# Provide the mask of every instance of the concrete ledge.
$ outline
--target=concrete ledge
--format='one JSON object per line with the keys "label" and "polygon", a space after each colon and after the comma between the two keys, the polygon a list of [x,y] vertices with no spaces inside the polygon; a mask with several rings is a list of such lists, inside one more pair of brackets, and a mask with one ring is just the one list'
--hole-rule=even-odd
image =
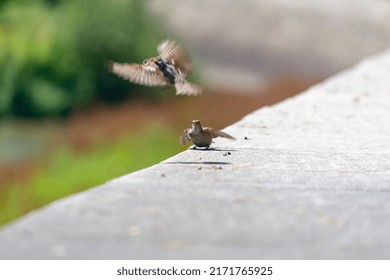
{"label": "concrete ledge", "polygon": [[295,97],[274,106],[258,110],[224,130],[237,137],[237,141],[216,139],[213,151],[189,150],[149,168],[122,177],[95,188],[55,202],[50,205],[25,216],[0,231],[0,259],[116,259],[120,258],[141,259],[250,259],[254,258],[287,259],[390,259],[390,50],[364,62]]}

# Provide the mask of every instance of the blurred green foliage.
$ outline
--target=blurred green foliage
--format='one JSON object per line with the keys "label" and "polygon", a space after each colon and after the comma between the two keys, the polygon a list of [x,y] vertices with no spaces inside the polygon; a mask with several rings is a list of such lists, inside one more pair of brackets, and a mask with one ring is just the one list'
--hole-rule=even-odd
{"label": "blurred green foliage", "polygon": [[[73,108],[85,105],[93,100],[101,100],[111,102],[120,101],[128,95],[134,85],[121,80],[109,73],[104,62],[108,59],[140,62],[145,58],[155,53],[155,46],[162,39],[160,27],[152,18],[145,13],[142,2],[138,0],[33,0],[3,0],[0,4],[0,117],[9,116],[34,117],[65,115]],[[141,88],[143,90],[156,91],[150,88]]]}
{"label": "blurred green foliage", "polygon": [[162,125],[152,124],[142,131],[135,134],[124,136],[120,141],[103,144],[95,147],[91,152],[77,153],[65,146],[54,154],[52,158],[45,161],[27,184],[8,183],[0,187],[0,226],[32,210],[47,204],[56,199],[102,184],[108,180],[157,163],[180,152],[183,148],[178,145],[177,133]]}

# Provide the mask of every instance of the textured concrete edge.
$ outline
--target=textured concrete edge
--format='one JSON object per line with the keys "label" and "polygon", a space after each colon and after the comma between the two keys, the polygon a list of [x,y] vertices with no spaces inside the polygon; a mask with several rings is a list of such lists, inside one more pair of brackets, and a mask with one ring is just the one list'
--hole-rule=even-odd
{"label": "textured concrete edge", "polygon": [[[21,218],[0,231],[1,257],[19,258],[18,252],[26,258],[172,258],[223,258],[227,256],[237,258],[386,258],[390,252],[381,249],[386,246],[390,228],[385,218],[390,210],[385,204],[390,188],[390,150],[381,130],[390,128],[385,120],[372,125],[372,117],[387,115],[389,87],[387,75],[390,71],[390,50],[335,76],[297,96],[270,107],[258,110],[224,129],[233,135],[244,130],[252,133],[250,142],[242,139],[234,143],[222,139],[217,141],[215,152],[186,151],[150,167],[109,181],[105,184],[54,202]],[[361,145],[368,148],[369,154],[361,159],[355,152],[361,150]],[[354,136],[360,136],[362,129],[367,135],[374,134],[356,142]],[[196,175],[199,180],[184,183],[187,177]],[[357,96],[366,100],[356,105],[354,100]],[[318,110],[319,118],[306,122]],[[310,168],[306,171],[301,160],[305,160]],[[384,204],[380,212],[372,206]],[[355,117],[343,114],[347,108]],[[232,149],[231,157],[221,154]],[[366,122],[354,127],[355,120]],[[270,126],[262,129],[264,119]],[[328,137],[324,143],[318,140],[323,136]],[[340,156],[340,143],[345,150]],[[339,169],[350,175],[340,175]],[[365,97],[365,92],[376,93]],[[283,172],[273,172],[276,167]],[[380,146],[369,144],[376,141]],[[310,139],[307,144],[302,138]],[[258,248],[251,248],[254,243]]]}

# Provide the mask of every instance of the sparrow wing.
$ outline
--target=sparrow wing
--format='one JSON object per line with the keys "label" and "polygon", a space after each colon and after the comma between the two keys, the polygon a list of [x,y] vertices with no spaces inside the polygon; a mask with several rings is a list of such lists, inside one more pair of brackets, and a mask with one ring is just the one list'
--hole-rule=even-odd
{"label": "sparrow wing", "polygon": [[185,76],[187,76],[191,73],[192,69],[191,59],[189,54],[176,42],[171,40],[165,40],[158,45],[157,50],[162,58],[168,61],[169,62],[173,65]]}
{"label": "sparrow wing", "polygon": [[176,91],[176,95],[181,95],[196,96],[200,95],[203,89],[201,86],[185,81],[183,82],[176,82],[175,85]]}
{"label": "sparrow wing", "polygon": [[191,141],[190,137],[188,135],[188,131],[191,129],[185,129],[187,130],[183,130],[180,137],[180,144],[183,145],[184,145]]}
{"label": "sparrow wing", "polygon": [[203,128],[203,130],[209,132],[212,137],[213,138],[220,137],[229,138],[227,139],[237,140],[234,137],[222,131],[211,128],[205,127],[207,128]]}
{"label": "sparrow wing", "polygon": [[134,83],[149,86],[154,86],[167,85],[168,83],[165,78],[162,72],[158,69],[157,65],[153,66],[145,66],[141,64],[128,64],[124,63],[110,62],[109,64],[109,68],[111,72],[126,80],[130,81]]}

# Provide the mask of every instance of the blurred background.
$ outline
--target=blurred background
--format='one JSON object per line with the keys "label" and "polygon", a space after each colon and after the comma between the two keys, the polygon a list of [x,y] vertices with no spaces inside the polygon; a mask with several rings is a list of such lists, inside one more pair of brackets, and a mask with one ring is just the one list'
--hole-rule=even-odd
{"label": "blurred background", "polygon": [[[238,120],[246,114],[263,106],[271,105],[300,92],[312,85],[354,64],[363,58],[387,48],[390,42],[390,0],[357,1],[353,0],[302,0],[298,1],[278,0],[206,0],[149,0],[145,1],[131,0],[0,0],[0,224],[6,223],[55,199],[101,184],[108,180],[157,163],[187,148],[179,146],[178,140],[181,130],[190,126],[191,119],[199,119],[207,126],[222,128]],[[207,86],[201,98],[174,96],[174,90],[160,92],[160,88],[152,88],[134,85],[108,73],[105,63],[108,59],[124,62],[142,62],[144,58],[156,55],[156,45],[165,38],[173,39],[183,44],[192,54],[195,70],[190,80]]]}

